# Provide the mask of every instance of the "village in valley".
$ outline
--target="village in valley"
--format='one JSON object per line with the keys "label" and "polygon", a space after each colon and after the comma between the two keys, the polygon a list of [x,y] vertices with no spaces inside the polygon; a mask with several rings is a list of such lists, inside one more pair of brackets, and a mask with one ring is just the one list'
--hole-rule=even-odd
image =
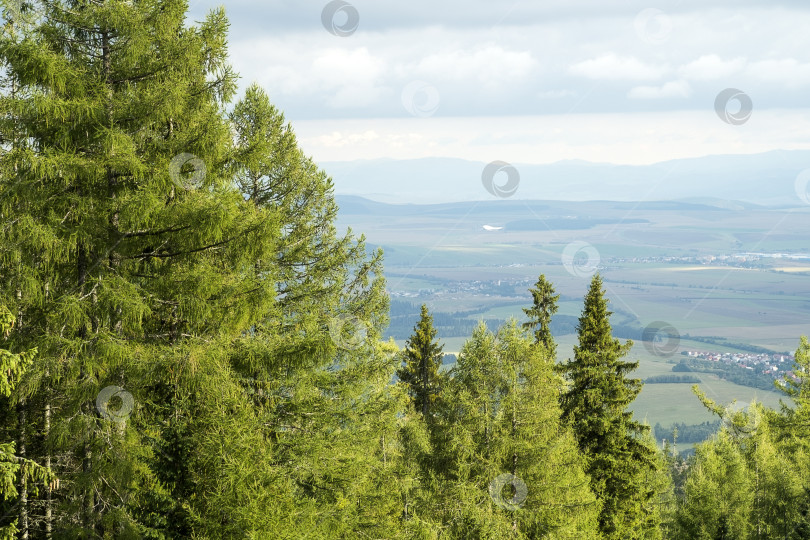
{"label": "village in valley", "polygon": [[688,350],[680,354],[696,359],[723,363],[747,369],[760,374],[769,375],[776,379],[782,379],[784,375],[793,378],[794,356],[776,353],[772,354],[737,352],[731,353],[727,352],[723,353],[719,352]]}

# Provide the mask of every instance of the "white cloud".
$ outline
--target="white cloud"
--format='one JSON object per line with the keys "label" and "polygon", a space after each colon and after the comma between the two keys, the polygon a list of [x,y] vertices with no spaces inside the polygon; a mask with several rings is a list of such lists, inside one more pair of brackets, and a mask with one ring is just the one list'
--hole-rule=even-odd
{"label": "white cloud", "polygon": [[791,57],[787,59],[773,60],[764,60],[749,63],[746,70],[746,74],[754,78],[774,84],[787,86],[789,88],[797,88],[810,85],[810,63],[801,63]]}
{"label": "white cloud", "polygon": [[654,99],[677,98],[686,98],[690,97],[692,93],[692,89],[689,83],[684,80],[677,80],[668,82],[661,86],[638,86],[631,89],[628,93],[628,97],[632,99]]}
{"label": "white cloud", "polygon": [[714,80],[727,78],[741,71],[746,66],[746,60],[743,58],[735,58],[731,60],[723,60],[718,55],[713,54],[709,55],[705,55],[680,67],[678,71],[681,77],[692,80]]}
{"label": "white cloud", "polygon": [[374,56],[364,47],[349,50],[339,49],[331,49],[324,51],[313,60],[311,73],[318,73],[321,89],[332,90],[335,94],[326,102],[336,108],[359,107],[373,105],[380,97],[383,92],[381,81],[386,70],[384,60]]}
{"label": "white cloud", "polygon": [[502,160],[512,163],[549,163],[569,159],[622,164],[648,164],[667,160],[716,154],[758,153],[778,149],[810,149],[805,133],[810,132],[810,109],[759,110],[742,131],[719,120],[713,111],[699,110],[642,113],[545,115],[539,116],[367,119],[305,121],[296,124],[296,132],[304,150],[318,162],[384,158],[405,159],[428,157],[452,157],[483,162]]}
{"label": "white cloud", "polygon": [[537,64],[529,51],[517,51],[509,50],[499,46],[490,45],[470,52],[462,50],[447,50],[431,54],[422,59],[414,68],[416,74],[428,78],[435,79],[440,78],[452,81],[477,81],[482,84],[507,84],[524,78],[537,68]]}
{"label": "white cloud", "polygon": [[592,79],[613,80],[658,80],[670,70],[667,66],[659,66],[645,63],[634,57],[620,57],[612,53],[595,58],[587,60],[571,65],[568,71],[572,74]]}
{"label": "white cloud", "polygon": [[311,139],[312,142],[325,148],[341,148],[352,145],[365,144],[373,143],[381,138],[379,134],[373,130],[367,130],[363,131],[351,133],[343,131],[333,131],[329,134],[317,136]]}
{"label": "white cloud", "polygon": [[334,109],[369,107],[378,103],[386,91],[385,82],[388,70],[385,59],[374,54],[366,47],[343,48],[316,46],[304,47],[301,40],[284,41],[276,39],[263,38],[238,43],[233,49],[232,57],[237,69],[248,76],[246,82],[256,81],[266,89],[276,103],[280,96],[309,97],[320,105],[325,104]]}
{"label": "white cloud", "polygon": [[564,89],[566,90],[552,90],[542,91],[537,93],[537,97],[540,99],[557,99],[566,97],[570,97],[576,95],[575,91]]}
{"label": "white cloud", "polygon": [[[425,80],[439,90],[442,103],[434,115],[455,116],[637,111],[651,107],[662,109],[705,106],[723,87],[738,87],[755,96],[758,108],[771,106],[800,107],[805,104],[801,91],[810,85],[810,35],[788,31],[810,23],[810,10],[788,10],[781,14],[759,8],[671,10],[673,29],[665,44],[648,46],[632,31],[636,10],[623,15],[596,10],[576,19],[562,18],[494,19],[491,27],[460,24],[403,24],[376,30],[364,22],[356,33],[343,39],[330,34],[321,25],[314,7],[315,24],[307,30],[300,25],[245,36],[233,26],[231,58],[245,85],[256,79],[290,120],[345,117],[404,117],[409,113],[401,104],[401,92],[411,81]],[[366,21],[401,9],[377,3],[360,6]],[[288,6],[276,6],[275,10],[284,13],[294,8],[291,0]],[[497,12],[501,8],[476,3],[478,8]]]}

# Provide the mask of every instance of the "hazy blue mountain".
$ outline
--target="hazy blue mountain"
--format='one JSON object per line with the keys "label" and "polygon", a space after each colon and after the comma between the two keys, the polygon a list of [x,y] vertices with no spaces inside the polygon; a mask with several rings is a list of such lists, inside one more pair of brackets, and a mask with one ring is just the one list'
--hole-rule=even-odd
{"label": "hazy blue mountain", "polygon": [[493,216],[515,218],[520,215],[540,214],[561,219],[586,216],[590,218],[612,216],[617,213],[660,211],[680,211],[718,212],[762,208],[759,204],[737,201],[730,201],[712,198],[675,200],[669,201],[612,201],[608,200],[580,201],[548,200],[516,200],[462,201],[438,203],[399,203],[379,201],[360,196],[337,194],[336,199],[340,208],[340,213],[347,215],[400,217],[405,216],[458,217],[476,213],[471,217],[477,221],[482,217]]}
{"label": "hazy blue mountain", "polygon": [[[810,151],[794,150],[748,155],[719,155],[669,161],[643,166],[616,165],[575,161],[564,161],[543,165],[513,163],[520,174],[520,184],[512,200],[554,200],[583,201],[587,200],[644,201],[693,199],[698,203],[717,205],[716,199],[770,205],[798,206],[805,204],[796,192],[796,177],[804,170],[810,168]],[[481,178],[485,163],[447,158],[426,158],[410,160],[365,160],[346,162],[324,162],[319,164],[334,178],[337,195],[358,195],[378,201],[401,203],[432,203],[497,199],[484,189]],[[496,183],[505,183],[506,175],[501,173],[496,178]]]}

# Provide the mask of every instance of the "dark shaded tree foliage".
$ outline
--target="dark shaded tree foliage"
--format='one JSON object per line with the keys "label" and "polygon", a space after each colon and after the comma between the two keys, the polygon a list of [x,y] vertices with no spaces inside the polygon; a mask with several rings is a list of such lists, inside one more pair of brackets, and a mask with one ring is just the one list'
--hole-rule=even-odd
{"label": "dark shaded tree foliage", "polygon": [[420,319],[414,328],[412,336],[407,340],[403,355],[403,365],[398,369],[397,374],[401,382],[406,385],[414,407],[427,419],[431,413],[431,408],[437,400],[440,393],[443,377],[439,370],[442,364],[443,354],[443,346],[438,343],[436,330],[433,326],[433,320],[425,304],[421,308]]}
{"label": "dark shaded tree foliage", "polygon": [[533,303],[532,308],[522,308],[529,320],[521,326],[534,332],[535,343],[545,347],[551,358],[556,358],[556,348],[551,331],[551,319],[558,309],[559,294],[556,294],[552,285],[541,273],[535,286],[529,290],[532,295]]}
{"label": "dark shaded tree foliage", "polygon": [[586,296],[578,328],[578,344],[574,346],[574,358],[562,364],[560,369],[570,383],[560,398],[563,420],[572,427],[580,449],[588,460],[587,471],[591,479],[591,487],[603,505],[599,519],[600,529],[606,538],[641,538],[647,536],[647,531],[657,529],[658,524],[649,520],[654,517],[655,492],[646,477],[648,472],[655,472],[658,467],[654,459],[655,449],[643,441],[642,436],[650,429],[634,419],[628,407],[641,390],[641,381],[627,376],[638,367],[638,362],[629,362],[621,360],[632,348],[632,341],[623,344],[612,336],[607,304],[600,276],[595,274]]}

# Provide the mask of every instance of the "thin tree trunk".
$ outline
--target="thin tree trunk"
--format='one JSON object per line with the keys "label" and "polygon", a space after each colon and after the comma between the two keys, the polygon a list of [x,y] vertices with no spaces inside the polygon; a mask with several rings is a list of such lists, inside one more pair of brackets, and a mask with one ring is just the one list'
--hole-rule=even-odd
{"label": "thin tree trunk", "polygon": [[[511,432],[513,444],[514,446],[516,443],[516,428],[517,422],[515,406],[516,408],[516,401],[517,381],[515,375],[515,380],[513,381],[512,398],[512,413]],[[513,476],[513,483],[517,476],[517,467],[518,457],[516,451],[513,451],[512,458],[512,469],[511,473]],[[517,535],[517,512],[513,512],[513,521],[512,525],[513,533]]]}
{"label": "thin tree trunk", "polygon": [[[87,278],[89,256],[87,247],[80,241],[77,246],[77,290],[81,295]],[[91,489],[85,488],[81,496],[81,517],[82,525],[86,528],[92,528],[93,510],[93,495]],[[81,468],[82,476],[87,476],[91,469],[91,454],[89,444],[85,441],[82,447],[81,456]],[[83,323],[79,331],[79,338],[83,341],[87,339],[87,328]],[[87,374],[85,368],[84,363],[82,360],[79,374],[80,380],[84,380]],[[92,414],[88,409],[85,403],[81,405],[82,414],[86,416]],[[80,196],[84,193],[81,185],[78,192]]]}
{"label": "thin tree trunk", "polygon": [[[27,480],[25,468],[27,466],[23,463],[21,468],[19,492],[20,504],[18,516],[19,538],[25,539],[29,538],[28,527],[29,529],[28,502]],[[26,403],[23,398],[17,405],[18,417],[18,457],[25,459],[27,451],[26,444],[26,432],[27,424],[25,410]],[[22,298],[22,291],[19,282],[22,271],[21,266],[18,264],[17,275],[18,282],[16,290],[16,298],[18,306],[16,320],[18,332],[23,325]],[[16,97],[16,80],[12,80],[12,97]],[[13,144],[16,149],[17,143],[16,131],[13,140]],[[14,167],[15,174],[19,170],[15,160]]]}
{"label": "thin tree trunk", "polygon": [[[26,540],[29,538],[28,494],[27,487],[27,477],[25,469],[26,465],[23,463],[21,467],[19,494],[20,500],[18,526],[20,530],[20,534],[19,538]],[[26,446],[26,429],[27,425],[25,407],[25,400],[21,400],[18,406],[19,424],[18,449],[18,455],[21,459],[25,459],[27,451]]]}
{"label": "thin tree trunk", "polygon": [[[86,275],[88,263],[87,256],[87,250],[85,246],[80,244],[77,248],[77,280],[78,290],[81,292],[86,281]],[[82,497],[82,522],[85,528],[92,528],[93,508],[94,507],[92,490],[85,488]],[[89,445],[86,441],[82,447],[82,461],[81,470],[83,476],[87,476],[91,469],[91,454]],[[79,331],[79,337],[83,340],[87,340],[87,333],[86,326],[82,325]],[[84,364],[82,361],[80,371],[80,380],[84,379],[86,375]],[[93,413],[90,413],[85,403],[81,407],[84,415],[88,415]]]}
{"label": "thin tree trunk", "polygon": [[[44,440],[48,442],[50,437],[51,413],[50,369],[46,367],[45,372],[45,379],[46,383],[45,388],[44,425]],[[46,493],[45,516],[45,536],[46,540],[51,540],[52,536],[52,521],[53,517],[52,506],[52,494],[54,485],[52,481],[47,484]],[[50,471],[52,467],[51,456],[48,443],[46,446],[45,466]],[[49,282],[45,282],[45,298],[46,304],[50,299],[50,294]]]}
{"label": "thin tree trunk", "polygon": [[428,404],[430,395],[428,386],[427,375],[427,370],[426,359],[422,358],[421,362],[422,382],[423,394],[424,396],[422,405],[422,409],[423,417],[427,420],[428,416],[429,408]]}
{"label": "thin tree trunk", "polygon": [[[47,540],[51,540],[52,536],[52,498],[53,484],[49,482],[46,492],[45,523],[45,535]],[[50,394],[46,397],[44,421],[44,434],[46,441],[50,434],[51,413]],[[45,465],[49,471],[51,467],[51,453],[48,451],[45,458]],[[49,377],[49,371],[46,370],[46,381]]]}
{"label": "thin tree trunk", "polygon": [[[108,244],[110,250],[108,254],[108,263],[113,272],[120,263],[120,258],[115,248],[120,241],[119,234],[119,228],[120,214],[115,204],[119,182],[112,170],[108,168],[107,173],[107,184],[108,196],[113,206],[109,221]],[[109,33],[102,33],[102,54],[105,83],[107,87],[107,108],[106,112],[108,128],[112,128],[114,123],[113,110],[113,90],[111,82],[111,54]],[[122,309],[120,305],[116,309],[111,325],[118,334],[122,334]]]}
{"label": "thin tree trunk", "polygon": [[[29,538],[28,494],[27,487],[27,477],[25,469],[26,465],[22,462],[19,483],[19,493],[20,503],[18,516],[19,538],[26,540]],[[18,416],[18,444],[17,451],[20,458],[25,459],[27,454],[26,441],[26,435],[27,423],[25,406],[26,408],[26,403],[25,399],[21,399],[17,406]],[[18,304],[17,320],[18,330],[24,324],[23,320],[22,305],[22,292],[19,283],[16,290],[16,297]],[[21,273],[21,268],[18,266],[18,278]]]}
{"label": "thin tree trunk", "polygon": [[755,509],[757,524],[757,539],[762,538],[761,533],[761,525],[762,521],[760,512],[759,497],[760,480],[759,471],[759,462],[757,458],[757,453],[758,443],[755,442],[754,455],[755,465],[756,469],[755,474],[756,481],[755,496]]}

